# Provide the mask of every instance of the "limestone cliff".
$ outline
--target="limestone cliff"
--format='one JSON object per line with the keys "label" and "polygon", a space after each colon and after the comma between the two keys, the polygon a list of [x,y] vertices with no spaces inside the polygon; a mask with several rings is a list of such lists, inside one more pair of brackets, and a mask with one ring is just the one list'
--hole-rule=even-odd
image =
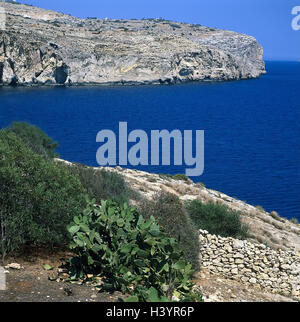
{"label": "limestone cliff", "polygon": [[0,32],[0,85],[13,85],[96,84],[151,84],[172,83],[196,80],[231,80],[253,78],[258,77],[265,72],[265,67],[262,57],[263,52],[262,48],[253,37],[233,32],[184,23],[177,23],[160,19],[131,20],[81,19],[55,12],[25,5],[0,2],[6,13],[6,28]]}

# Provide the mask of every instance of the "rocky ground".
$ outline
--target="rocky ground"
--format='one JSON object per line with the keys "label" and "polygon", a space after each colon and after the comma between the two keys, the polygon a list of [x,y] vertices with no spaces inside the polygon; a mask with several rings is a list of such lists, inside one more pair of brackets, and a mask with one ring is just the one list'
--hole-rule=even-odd
{"label": "rocky ground", "polygon": [[206,202],[210,201],[220,203],[226,205],[232,209],[240,211],[241,215],[241,220],[249,227],[250,241],[254,243],[261,243],[274,249],[279,249],[287,251],[295,250],[298,254],[300,251],[300,225],[281,217],[274,211],[270,213],[266,212],[262,207],[256,207],[245,202],[229,196],[223,193],[206,187],[201,183],[196,184],[189,180],[176,180],[169,176],[116,167],[117,168],[106,168],[111,171],[115,171],[124,176],[130,187],[142,193],[143,196],[150,199],[155,193],[161,190],[165,190],[177,195],[183,202],[196,199]]}
{"label": "rocky ground", "polygon": [[[8,259],[7,263],[12,263],[17,261],[20,266],[18,269],[8,267],[6,276],[7,280],[7,287],[6,291],[0,291],[0,302],[115,302],[122,295],[118,293],[113,294],[103,293],[99,293],[96,286],[65,283],[61,280],[57,282],[49,280],[56,273],[63,261],[69,257],[68,252],[55,252],[55,254],[36,254],[24,259],[24,256],[12,258]],[[205,302],[294,302],[295,300],[290,297],[263,291],[254,286],[245,286],[244,284],[217,274],[213,274],[204,267],[195,277],[194,282],[203,295]],[[46,271],[43,267],[46,263],[54,267],[52,271]]]}
{"label": "rocky ground", "polygon": [[[196,285],[201,291],[206,301],[229,302],[249,302],[299,301],[300,295],[300,225],[292,222],[279,216],[276,212],[268,213],[261,208],[253,206],[214,190],[206,188],[202,183],[195,184],[189,179],[177,180],[169,176],[116,167],[105,169],[121,174],[132,189],[137,191],[150,200],[157,191],[164,190],[175,194],[183,201],[198,199],[204,202],[212,201],[222,203],[233,209],[240,211],[242,221],[249,226],[250,237],[245,241],[211,235],[206,232],[199,232],[201,247],[200,259],[202,264],[201,270],[195,278]],[[56,159],[57,162],[64,162],[71,165],[68,161]]]}
{"label": "rocky ground", "polygon": [[253,37],[235,32],[206,27],[199,25],[169,21],[158,18],[152,19],[134,20],[84,19],[80,19],[64,14],[25,5],[0,2],[6,13],[6,28],[0,32],[0,84],[4,85],[105,84],[167,84],[185,81],[198,80],[231,80],[253,78],[265,73],[265,66],[262,59],[263,49]]}
{"label": "rocky ground", "polygon": [[298,300],[280,294],[276,294],[266,291],[260,289],[256,286],[247,286],[239,281],[230,279],[218,274],[212,274],[204,268],[198,273],[195,279],[195,283],[199,288],[203,296],[205,302],[297,302]]}
{"label": "rocky ground", "polygon": [[[299,265],[300,235],[300,226],[280,217],[275,213],[270,213],[216,191],[207,188],[202,184],[195,184],[188,179],[184,180],[176,180],[168,176],[149,173],[117,167],[106,169],[122,174],[130,186],[141,193],[147,198],[151,198],[157,191],[163,189],[178,195],[182,201],[197,199],[207,202],[208,201],[221,202],[232,208],[241,211],[242,221],[250,227],[251,238],[243,243],[243,247],[241,248],[241,241],[224,239],[201,232],[199,237],[202,244],[201,261],[203,265],[200,272],[195,276],[195,282],[207,302],[282,302],[299,301],[296,293],[291,294],[291,286],[297,292],[298,288],[289,283],[291,276],[299,280],[299,272],[293,275]],[[8,268],[7,281],[8,290],[0,292],[0,301],[79,301],[83,302],[108,301],[116,301],[121,294],[114,294],[98,293],[96,285],[82,285],[65,283],[61,280],[50,281],[60,267],[71,255],[67,252],[56,251],[51,254],[36,253],[27,255],[22,254],[8,259],[6,263],[15,262],[20,263],[21,269]],[[47,271],[42,267],[46,264],[53,266],[53,270]],[[238,270],[247,269],[246,274]],[[271,270],[264,273],[264,269]],[[272,279],[270,284],[267,279]],[[61,160],[56,160],[62,162],[69,162]]]}

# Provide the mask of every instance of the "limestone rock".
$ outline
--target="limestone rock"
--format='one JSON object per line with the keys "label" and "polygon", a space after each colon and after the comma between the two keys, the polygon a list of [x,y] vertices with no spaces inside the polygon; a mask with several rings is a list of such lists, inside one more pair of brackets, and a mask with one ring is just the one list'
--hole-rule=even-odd
{"label": "limestone rock", "polygon": [[[206,260],[201,264],[213,274],[217,274],[232,280],[236,280],[259,289],[264,289],[272,293],[282,293],[287,296],[291,296],[296,299],[300,299],[300,276],[299,272],[300,268],[300,256],[296,252],[280,250],[276,251],[262,244],[254,244],[247,241],[242,241],[231,238],[224,238],[206,233],[204,238],[199,230],[200,235],[201,251],[201,255]],[[213,253],[211,249],[214,249]]]}
{"label": "limestone rock", "polygon": [[168,84],[189,81],[220,80],[233,80],[255,78],[265,73],[265,65],[262,59],[263,50],[254,37],[230,31],[220,30],[197,25],[180,23],[159,19],[127,20],[80,19],[67,15],[26,5],[7,3],[3,4],[7,15],[6,31],[0,31],[0,84],[7,85],[60,85],[93,84]]}
{"label": "limestone rock", "polygon": [[248,281],[252,284],[256,284],[257,281],[256,278],[252,278]]}
{"label": "limestone rock", "polygon": [[7,269],[11,269],[20,270],[23,268],[20,264],[16,263],[11,263],[7,265],[3,268]]}

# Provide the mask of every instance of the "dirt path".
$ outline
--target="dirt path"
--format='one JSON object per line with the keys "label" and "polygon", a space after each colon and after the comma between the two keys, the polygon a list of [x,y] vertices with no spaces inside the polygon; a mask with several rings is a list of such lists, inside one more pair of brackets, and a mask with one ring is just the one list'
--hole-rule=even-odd
{"label": "dirt path", "polygon": [[[26,259],[15,258],[7,262],[17,262],[23,267],[19,270],[13,269],[9,269],[7,276],[7,291],[0,291],[0,302],[113,302],[117,301],[121,294],[117,292],[113,294],[105,293],[99,293],[96,286],[90,285],[73,284],[60,281],[50,281],[49,276],[56,275],[57,270],[68,257],[68,253],[59,253],[52,255],[42,256]],[[200,290],[204,297],[205,302],[292,302],[292,299],[276,294],[267,293],[253,287],[246,286],[242,283],[219,276],[210,274],[205,269],[195,275],[195,283]],[[47,263],[55,268],[51,271],[47,271],[42,267]]]}
{"label": "dirt path", "polygon": [[[104,293],[99,293],[97,288],[92,285],[80,285],[78,282],[73,284],[61,281],[58,282],[49,280],[49,276],[55,276],[59,267],[70,257],[67,252],[58,252],[53,254],[36,254],[19,258],[19,257],[7,259],[6,263],[18,263],[23,267],[19,270],[15,269],[8,269],[9,273],[6,274],[6,291],[0,291],[0,302],[114,302],[122,295],[117,293],[112,294]],[[43,268],[45,264],[53,265],[53,270],[48,271]]]}

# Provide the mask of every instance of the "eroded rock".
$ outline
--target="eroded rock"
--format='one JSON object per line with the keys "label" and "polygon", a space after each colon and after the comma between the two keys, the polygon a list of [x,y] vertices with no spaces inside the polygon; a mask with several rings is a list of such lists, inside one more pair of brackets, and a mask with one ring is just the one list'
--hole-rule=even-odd
{"label": "eroded rock", "polygon": [[0,84],[10,85],[121,84],[171,84],[185,81],[206,80],[231,80],[253,78],[265,73],[265,65],[262,59],[263,49],[253,37],[234,32],[209,28],[198,25],[186,24],[159,19],[129,20],[119,20],[81,19],[55,12],[25,5],[8,3],[1,3],[5,8],[7,17],[5,31],[0,31]]}

